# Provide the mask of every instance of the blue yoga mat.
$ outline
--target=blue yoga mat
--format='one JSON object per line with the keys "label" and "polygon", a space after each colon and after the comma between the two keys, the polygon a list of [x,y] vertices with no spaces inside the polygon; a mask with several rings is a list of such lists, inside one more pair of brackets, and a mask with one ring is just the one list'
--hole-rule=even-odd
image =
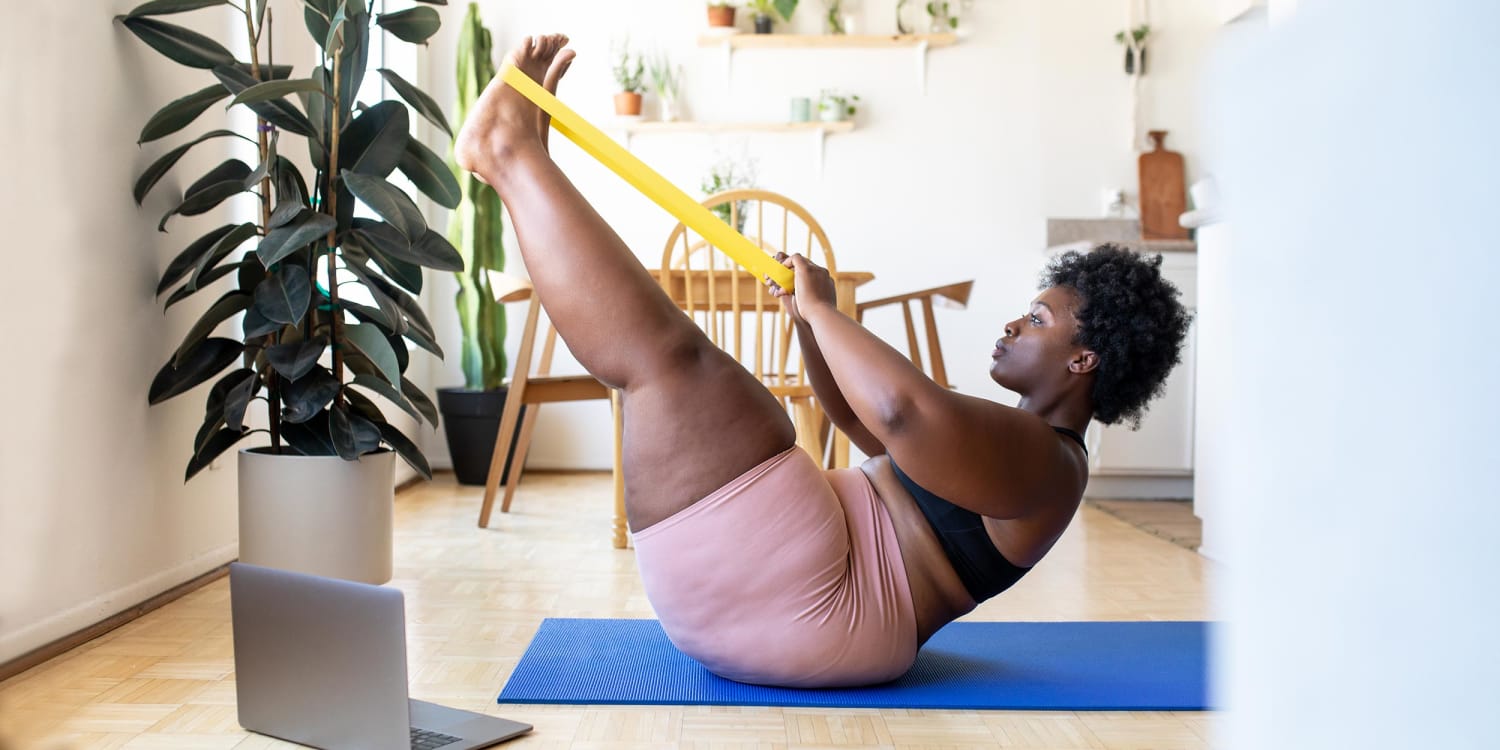
{"label": "blue yoga mat", "polygon": [[752,705],[818,707],[1052,710],[1206,710],[1206,622],[960,622],[948,624],[923,646],[913,669],[894,682],[865,688],[803,690],[746,685],[717,677],[673,647],[656,620],[582,619],[545,619],[499,696],[499,703],[675,705]]}

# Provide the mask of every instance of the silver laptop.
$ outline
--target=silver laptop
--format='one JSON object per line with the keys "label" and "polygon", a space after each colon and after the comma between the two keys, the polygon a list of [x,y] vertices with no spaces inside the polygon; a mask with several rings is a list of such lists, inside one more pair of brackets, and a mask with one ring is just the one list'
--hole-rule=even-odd
{"label": "silver laptop", "polygon": [[403,594],[395,589],[233,562],[230,567],[232,619],[239,724],[247,730],[326,750],[468,750],[492,745],[531,731],[530,725],[408,698]]}

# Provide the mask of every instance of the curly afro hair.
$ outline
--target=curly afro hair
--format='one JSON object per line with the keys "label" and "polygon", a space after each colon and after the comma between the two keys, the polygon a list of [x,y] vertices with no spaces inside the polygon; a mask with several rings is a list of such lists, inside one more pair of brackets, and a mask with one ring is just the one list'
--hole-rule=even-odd
{"label": "curly afro hair", "polygon": [[1094,351],[1100,358],[1091,395],[1095,419],[1107,425],[1124,422],[1136,430],[1149,402],[1163,392],[1168,375],[1181,359],[1181,350],[1192,319],[1179,300],[1179,290],[1160,275],[1161,255],[1145,256],[1106,242],[1087,252],[1070,251],[1052,259],[1041,275],[1041,288],[1060,286],[1077,291],[1082,303],[1075,313],[1080,326],[1074,342]]}

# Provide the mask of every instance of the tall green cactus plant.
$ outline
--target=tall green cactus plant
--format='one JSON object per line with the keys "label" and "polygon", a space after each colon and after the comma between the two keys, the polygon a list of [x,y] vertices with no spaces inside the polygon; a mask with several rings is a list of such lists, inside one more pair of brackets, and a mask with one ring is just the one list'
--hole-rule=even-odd
{"label": "tall green cactus plant", "polygon": [[[449,240],[462,256],[464,270],[455,274],[460,287],[455,299],[462,330],[462,362],[466,388],[474,390],[489,390],[503,386],[508,366],[504,345],[506,336],[506,311],[493,297],[488,271],[504,271],[505,259],[502,237],[503,223],[501,201],[494,189],[450,162],[462,194],[461,202],[450,218]],[[477,4],[471,2],[460,30],[457,59],[457,119],[465,122],[470,108],[496,73],[492,57],[493,47],[490,32],[482,25]]]}

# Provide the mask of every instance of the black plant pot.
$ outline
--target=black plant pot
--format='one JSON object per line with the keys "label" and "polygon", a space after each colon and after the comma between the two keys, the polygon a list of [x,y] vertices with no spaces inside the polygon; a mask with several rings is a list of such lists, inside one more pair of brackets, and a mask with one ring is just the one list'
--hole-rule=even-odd
{"label": "black plant pot", "polygon": [[754,18],[754,32],[757,34],[768,34],[772,33],[772,26],[773,20],[770,15],[757,14]]}
{"label": "black plant pot", "polygon": [[[508,390],[502,387],[494,390],[480,391],[461,388],[438,388],[438,401],[453,468],[459,483],[467,485],[485,485],[487,478]],[[508,475],[517,442],[513,437],[510,451],[507,455],[502,477]],[[525,415],[526,406],[523,405],[514,431],[518,435]]]}

